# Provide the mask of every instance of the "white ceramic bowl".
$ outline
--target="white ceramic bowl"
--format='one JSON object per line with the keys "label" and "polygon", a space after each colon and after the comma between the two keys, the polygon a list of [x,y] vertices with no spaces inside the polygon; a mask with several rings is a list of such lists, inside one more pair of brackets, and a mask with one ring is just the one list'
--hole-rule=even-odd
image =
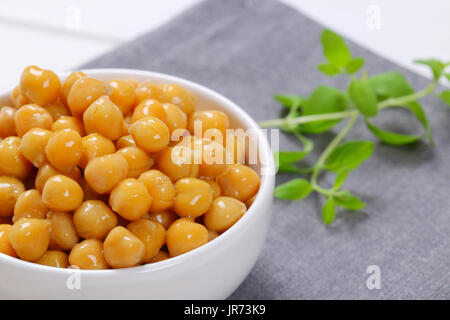
{"label": "white ceramic bowl", "polygon": [[[164,261],[132,268],[101,271],[61,269],[39,265],[16,259],[0,253],[0,299],[15,299],[19,298],[38,299],[225,299],[242,283],[253,267],[263,246],[270,220],[273,199],[274,175],[261,175],[261,186],[255,201],[246,214],[232,227],[217,238],[203,246],[187,253]],[[103,80],[126,78],[133,78],[139,80],[149,79],[159,83],[177,83],[196,94],[199,109],[219,109],[225,111],[230,117],[233,128],[255,129],[260,151],[258,163],[254,168],[260,172],[263,164],[267,167],[273,167],[272,155],[267,140],[253,119],[235,104],[221,95],[203,86],[180,78],[158,73],[124,69],[93,69],[83,70],[86,74]],[[9,91],[0,95],[0,105],[10,104]],[[69,73],[63,73],[59,75],[63,80]]]}

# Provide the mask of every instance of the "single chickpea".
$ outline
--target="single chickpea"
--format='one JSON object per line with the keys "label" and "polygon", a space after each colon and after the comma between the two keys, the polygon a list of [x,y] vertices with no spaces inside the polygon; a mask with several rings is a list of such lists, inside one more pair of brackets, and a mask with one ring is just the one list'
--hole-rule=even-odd
{"label": "single chickpea", "polygon": [[212,205],[209,211],[205,214],[204,219],[204,223],[207,228],[216,232],[221,233],[228,229],[244,215],[247,210],[244,203],[234,198],[228,197],[219,197],[214,200]]}
{"label": "single chickpea", "polygon": [[7,137],[16,135],[15,122],[15,114],[16,110],[13,108],[8,106],[4,106],[0,108],[0,138],[5,138]]}
{"label": "single chickpea", "polygon": [[135,88],[129,81],[123,80],[111,80],[107,83],[112,87],[112,91],[110,95],[111,100],[117,105],[123,114],[126,114],[134,105],[136,98]]}
{"label": "single chickpea", "polygon": [[95,101],[102,96],[108,95],[111,91],[110,86],[106,83],[102,81],[87,76],[80,78],[74,82],[69,91],[67,98],[67,103],[70,110],[73,116],[81,116],[90,105]]}
{"label": "single chickpea", "polygon": [[169,129],[171,133],[176,130],[179,129],[186,129],[187,127],[187,117],[185,113],[177,106],[173,104],[169,103],[163,103],[162,105],[165,111],[166,115],[166,120],[165,122]]}
{"label": "single chickpea", "polygon": [[123,268],[136,266],[141,263],[145,253],[145,247],[142,241],[127,229],[118,225],[110,231],[103,244],[105,258],[109,265],[115,268]]}
{"label": "single chickpea", "polygon": [[23,183],[19,180],[15,178],[6,176],[0,176],[0,217],[8,217],[12,216],[14,212],[14,208],[19,197],[21,193],[25,192],[25,187]]}
{"label": "single chickpea", "polygon": [[174,201],[175,195],[175,189],[173,184],[169,177],[164,174],[158,170],[150,170],[143,173],[139,176],[138,180],[144,184],[153,200],[149,209],[150,212],[162,212],[172,207]]}
{"label": "single chickpea", "polygon": [[208,211],[212,203],[212,195],[211,188],[208,183],[196,178],[182,178],[175,183],[175,188],[176,194],[173,209],[180,217],[190,217],[195,218],[203,214]]}
{"label": "single chickpea", "polygon": [[151,261],[158,253],[161,248],[164,244],[166,231],[162,225],[156,222],[150,220],[144,219],[139,219],[128,224],[127,229],[133,233],[137,237],[141,240],[144,245],[145,253],[142,262],[147,263]]}
{"label": "single chickpea", "polygon": [[202,150],[202,161],[199,167],[199,175],[203,177],[214,178],[216,177],[226,170],[227,166],[227,152],[223,146],[217,142],[206,139],[203,139]]}
{"label": "single chickpea", "polygon": [[227,164],[245,164],[246,151],[245,147],[247,143],[245,135],[237,133],[235,134],[227,133],[224,142],[224,146],[227,152]]}
{"label": "single chickpea", "polygon": [[32,164],[20,153],[19,148],[21,139],[17,137],[9,137],[0,141],[0,174],[15,177],[19,179],[23,180],[27,177],[31,170]]}
{"label": "single chickpea", "polygon": [[80,71],[78,71],[70,74],[65,80],[62,87],[62,95],[65,102],[67,103],[67,101],[70,90],[75,82],[79,79],[84,77],[87,75],[86,74]]}
{"label": "single chickpea", "polygon": [[247,166],[239,164],[231,165],[220,175],[216,179],[222,191],[223,195],[235,198],[243,202],[247,201],[249,199],[255,195],[258,191],[260,183],[260,179],[257,173],[251,168]]}
{"label": "single chickpea", "polygon": [[170,138],[170,133],[168,128],[166,124],[159,119],[155,117],[150,116],[148,117],[142,118],[135,122],[130,126],[130,131],[133,138],[137,146],[141,148],[147,152],[157,152],[165,148],[169,144]]}
{"label": "single chickpea", "polygon": [[109,266],[105,259],[104,255],[103,244],[100,240],[96,239],[89,239],[81,242],[75,245],[72,249],[69,256],[69,262],[71,266],[75,266],[81,269],[95,270],[104,269],[108,269]]}
{"label": "single chickpea", "polygon": [[35,104],[28,104],[19,108],[15,113],[15,126],[18,136],[22,136],[32,128],[41,128],[49,130],[53,122],[53,119],[50,114],[47,110]]}
{"label": "single chickpea", "polygon": [[126,178],[128,174],[128,164],[126,160],[122,155],[116,153],[114,154],[97,157],[89,161],[85,169],[84,174],[85,180],[94,191],[99,194],[109,193],[119,182]]}
{"label": "single chickpea", "polygon": [[40,258],[47,250],[50,240],[50,222],[43,219],[33,219],[23,218],[16,221],[9,231],[9,240],[17,255],[20,259],[28,261],[34,261]]}
{"label": "single chickpea", "polygon": [[166,229],[168,229],[173,222],[178,219],[178,216],[174,213],[170,211],[165,211],[163,212],[153,213],[149,213],[148,215],[148,219],[159,223]]}
{"label": "single chickpea", "polygon": [[35,261],[35,263],[48,266],[59,268],[68,268],[69,264],[68,255],[64,252],[56,250],[47,250],[42,257]]}
{"label": "single chickpea", "polygon": [[82,139],[79,133],[72,129],[63,129],[53,133],[48,142],[45,149],[45,153],[48,160],[55,168],[63,173],[68,173],[72,171],[74,167],[78,165],[83,151],[82,143]]}
{"label": "single chickpea", "polygon": [[57,175],[49,178],[46,182],[43,189],[42,195],[42,199],[44,203],[50,210],[59,211],[65,212],[74,210],[82,203],[83,197],[83,192],[79,184],[74,180],[68,177],[61,175]]}
{"label": "single chickpea", "polygon": [[17,108],[18,108],[26,104],[28,104],[32,102],[23,94],[22,93],[20,89],[20,86],[16,86],[11,93],[11,95],[10,97],[14,107]]}
{"label": "single chickpea", "polygon": [[130,178],[137,178],[138,176],[151,168],[154,162],[153,158],[152,158],[144,151],[137,147],[128,147],[120,149],[116,152],[120,154],[127,160],[129,169],[128,176]]}
{"label": "single chickpea", "polygon": [[158,118],[162,121],[166,123],[167,119],[166,112],[162,104],[156,100],[152,99],[147,99],[142,101],[139,105],[137,105],[132,114],[131,123],[133,123],[140,119],[145,117],[152,116]]}
{"label": "single chickpea", "polygon": [[50,232],[50,236],[51,242],[59,248],[66,250],[70,250],[78,241],[78,237],[73,220],[72,214],[65,212],[48,212],[47,218],[51,225]]}
{"label": "single chickpea", "polygon": [[220,235],[216,232],[211,230],[208,230],[208,242],[209,242],[213,240],[219,236]]}
{"label": "single chickpea", "polygon": [[34,128],[25,133],[21,140],[19,147],[20,153],[36,167],[38,168],[42,166],[46,161],[45,148],[52,134],[52,132],[48,130],[40,128]]}
{"label": "single chickpea", "polygon": [[13,248],[9,239],[9,233],[12,227],[10,224],[0,224],[0,253],[2,253],[8,255],[12,257],[17,257],[17,256]]}
{"label": "single chickpea", "polygon": [[57,100],[60,94],[61,84],[59,78],[53,71],[41,69],[35,66],[27,66],[24,70],[21,76],[20,83],[20,89],[23,94],[34,103],[41,105],[46,105],[51,103]]}
{"label": "single chickpea", "polygon": [[109,154],[113,154],[116,150],[113,142],[107,138],[97,133],[92,133],[82,138],[82,149],[83,147],[82,155],[79,162],[80,167],[85,168],[89,161],[96,157],[103,156]]}
{"label": "single chickpea", "polygon": [[87,108],[83,115],[83,120],[85,129],[88,134],[93,133],[98,133],[113,141],[116,140],[122,136],[123,115],[119,108],[114,104],[108,96],[101,96]]}
{"label": "single chickpea", "polygon": [[186,90],[182,87],[176,84],[167,84],[163,85],[163,89],[162,102],[166,102],[174,104],[178,106],[185,114],[190,115],[194,111],[195,105],[195,96],[190,92]]}
{"label": "single chickpea", "polygon": [[147,99],[154,99],[160,101],[163,93],[163,91],[160,85],[155,84],[148,80],[147,80],[140,83],[136,89],[136,103],[139,104],[143,101]]}
{"label": "single chickpea", "polygon": [[160,250],[156,256],[150,261],[150,263],[154,263],[166,260],[170,258],[168,252]]}
{"label": "single chickpea", "polygon": [[41,194],[38,190],[34,189],[30,189],[21,193],[18,197],[15,205],[14,210],[13,222],[15,222],[22,218],[29,218],[46,219],[48,209],[41,199]]}
{"label": "single chickpea", "polygon": [[117,150],[127,147],[136,146],[136,144],[131,135],[127,135],[123,136],[116,141],[116,145],[115,145]]}
{"label": "single chickpea", "polygon": [[148,210],[152,202],[152,198],[148,192],[146,186],[141,182],[133,178],[129,178],[120,182],[112,191],[110,195],[109,202],[111,208],[126,220],[133,221],[142,217]]}
{"label": "single chickpea", "polygon": [[46,109],[52,117],[52,118],[54,122],[58,120],[60,117],[65,116],[71,116],[70,110],[63,104],[59,102],[57,102],[46,106]]}
{"label": "single chickpea", "polygon": [[117,225],[118,221],[116,214],[104,203],[98,200],[92,200],[88,201],[85,201],[81,206],[77,208],[73,216],[74,225],[79,236],[85,239],[96,239],[103,240],[113,228]]}
{"label": "single chickpea", "polygon": [[196,120],[199,127],[202,131],[201,138],[209,129],[218,129],[221,133],[225,140],[226,131],[230,126],[229,118],[225,113],[217,110],[206,110],[204,111],[196,111],[191,114],[189,118],[188,125],[188,129],[194,136],[194,131]]}
{"label": "single chickpea", "polygon": [[54,122],[51,127],[51,131],[55,132],[59,130],[68,129],[72,129],[76,131],[81,135],[79,136],[84,136],[85,132],[83,124],[81,120],[77,118],[69,116],[60,116],[59,119]]}
{"label": "single chickpea", "polygon": [[181,218],[174,222],[169,228],[167,232],[167,245],[169,252],[170,256],[174,257],[182,254],[192,250],[201,246],[208,242],[208,231],[203,225],[196,223],[191,220],[185,218]]}
{"label": "single chickpea", "polygon": [[192,153],[186,154],[186,148],[168,147],[158,154],[156,161],[158,169],[165,174],[170,177],[171,181],[177,181],[182,178],[187,177],[197,177],[199,172],[199,165],[193,161],[193,157]]}
{"label": "single chickpea", "polygon": [[208,179],[203,179],[203,181],[204,181],[210,185],[212,194],[213,200],[220,196],[221,195],[221,191],[220,187],[216,181]]}
{"label": "single chickpea", "polygon": [[[48,163],[44,163],[39,169],[37,175],[36,174],[35,185],[36,189],[40,192],[42,192],[45,184],[47,180],[51,177],[58,175],[59,175],[63,174],[55,168],[50,164]],[[81,180],[81,173],[79,168],[78,167],[74,167],[72,171],[67,174],[66,175],[70,178],[71,178],[77,182]]]}

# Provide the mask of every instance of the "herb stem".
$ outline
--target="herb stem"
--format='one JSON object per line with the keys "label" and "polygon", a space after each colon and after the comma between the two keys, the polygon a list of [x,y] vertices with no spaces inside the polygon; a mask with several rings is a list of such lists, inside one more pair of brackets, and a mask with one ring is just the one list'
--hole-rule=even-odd
{"label": "herb stem", "polygon": [[421,90],[405,96],[386,99],[378,104],[378,109],[384,109],[391,106],[400,106],[410,102],[412,102],[424,97],[432,93],[436,87],[439,81],[435,80],[428,85],[428,86]]}
{"label": "herb stem", "polygon": [[310,115],[293,118],[286,118],[276,119],[264,121],[258,123],[261,128],[265,128],[286,126],[306,123],[327,120],[334,120],[346,118],[351,116],[359,112],[356,110],[349,110],[347,111],[330,113],[322,114]]}

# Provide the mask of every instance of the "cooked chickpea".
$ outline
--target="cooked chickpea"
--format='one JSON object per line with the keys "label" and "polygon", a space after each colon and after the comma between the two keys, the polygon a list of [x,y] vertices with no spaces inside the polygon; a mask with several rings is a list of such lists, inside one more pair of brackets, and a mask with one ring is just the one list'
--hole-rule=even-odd
{"label": "cooked chickpea", "polygon": [[148,215],[148,219],[159,223],[166,229],[168,229],[173,222],[178,219],[178,216],[174,213],[170,211],[165,211],[163,212],[153,213],[149,213]]}
{"label": "cooked chickpea", "polygon": [[104,203],[98,200],[92,200],[88,201],[85,201],[81,206],[77,208],[73,216],[73,220],[77,232],[79,236],[85,239],[91,239],[91,238],[103,240],[112,229],[117,225],[118,221],[116,214]]}
{"label": "cooked chickpea", "polygon": [[176,84],[167,84],[163,86],[163,90],[162,101],[171,103],[177,105],[185,114],[190,115],[194,111],[195,105],[195,96],[190,92],[186,90],[180,86]]}
{"label": "cooked chickpea", "polygon": [[126,160],[122,155],[116,153],[114,154],[97,157],[88,162],[84,172],[85,179],[91,188],[96,192],[100,194],[108,193],[110,191],[121,181],[127,177],[128,173],[128,164]]}
{"label": "cooked chickpea", "polygon": [[161,212],[169,209],[173,205],[175,194],[175,189],[173,184],[169,177],[164,174],[158,170],[150,170],[143,173],[139,176],[138,180],[142,182],[145,186],[148,192],[153,199],[151,205],[149,209],[150,212]]}
{"label": "cooked chickpea", "polygon": [[32,218],[45,219],[47,215],[48,209],[42,200],[41,195],[39,191],[35,189],[30,189],[20,194],[17,200],[14,209],[13,223],[22,218]]}
{"label": "cooked chickpea", "polygon": [[59,119],[54,122],[51,127],[51,131],[55,132],[59,130],[68,129],[72,129],[76,131],[81,135],[79,136],[84,136],[85,134],[84,128],[83,124],[81,120],[77,118],[69,116],[60,116]]}
{"label": "cooked chickpea", "polygon": [[38,168],[42,166],[46,161],[45,148],[52,134],[52,132],[48,130],[40,128],[33,128],[26,133],[22,138],[19,146],[19,150],[24,157],[31,162],[34,166]]}
{"label": "cooked chickpea", "polygon": [[125,135],[123,136],[117,140],[116,145],[115,145],[117,150],[127,147],[136,146],[136,144],[131,135]]}
{"label": "cooked chickpea", "polygon": [[194,163],[192,153],[189,155],[185,154],[186,150],[184,148],[170,147],[164,150],[158,154],[157,161],[157,165],[159,170],[168,176],[169,176],[172,181],[177,181],[182,178],[187,177],[197,177],[199,170],[199,164]]}
{"label": "cooked chickpea", "polygon": [[47,110],[35,104],[28,104],[19,108],[15,113],[15,126],[18,136],[22,136],[32,128],[37,128],[50,129],[53,122],[53,118]]}
{"label": "cooked chickpea", "polygon": [[123,114],[126,114],[134,105],[136,98],[135,88],[129,81],[123,80],[111,80],[107,83],[112,87],[112,91],[110,95],[111,100],[119,107]]}
{"label": "cooked chickpea", "polygon": [[2,253],[13,257],[17,257],[17,256],[13,248],[9,239],[9,233],[12,227],[10,224],[0,224],[0,253]]}
{"label": "cooked chickpea", "polygon": [[35,261],[35,263],[48,266],[59,268],[68,268],[69,266],[69,260],[68,255],[64,252],[56,250],[47,250],[42,257]]}
{"label": "cooked chickpea", "polygon": [[109,194],[100,194],[94,191],[84,179],[83,179],[80,184],[82,187],[84,195],[84,201],[93,200],[100,200],[107,203]]}
{"label": "cooked chickpea", "polygon": [[108,96],[101,96],[87,108],[83,115],[83,120],[85,129],[88,134],[93,133],[98,133],[113,141],[116,140],[122,136],[123,115],[119,108],[114,104]]}
{"label": "cooked chickpea", "polygon": [[154,263],[166,260],[170,258],[168,252],[160,250],[156,256],[149,262]]}
{"label": "cooked chickpea", "polygon": [[211,205],[212,201],[212,193],[209,184],[199,179],[193,178],[182,178],[176,182],[175,187],[176,194],[173,209],[181,217],[190,217],[195,218],[207,212]]}
{"label": "cooked chickpea", "polygon": [[139,104],[144,100],[149,99],[154,99],[160,101],[163,94],[163,91],[160,85],[155,84],[150,81],[146,80],[148,81],[143,81],[136,89],[136,103]]}
{"label": "cooked chickpea", "polygon": [[217,177],[217,181],[222,191],[222,194],[226,196],[233,197],[241,201],[245,202],[256,194],[259,188],[260,183],[260,179],[258,175],[254,170],[247,166],[239,164],[231,165],[221,174]]}
{"label": "cooked chickpea", "polygon": [[141,263],[145,253],[145,247],[143,242],[126,228],[119,226],[117,226],[110,231],[103,244],[105,258],[109,265],[115,268],[123,268],[135,266]]}
{"label": "cooked chickpea", "polygon": [[28,104],[32,102],[21,92],[20,87],[21,86],[16,86],[11,93],[11,101],[12,101],[15,108],[18,108],[26,104]]}
{"label": "cooked chickpea", "polygon": [[171,133],[177,129],[186,129],[187,127],[187,117],[185,113],[177,106],[173,104],[169,103],[164,103],[162,104],[166,114],[166,118],[165,122],[169,129]]}
{"label": "cooked chickpea", "polygon": [[0,142],[0,174],[15,177],[19,179],[23,180],[27,177],[31,170],[32,164],[20,153],[19,148],[21,139],[17,137],[8,137]]}
{"label": "cooked chickpea", "polygon": [[220,187],[216,181],[208,179],[203,179],[203,181],[204,181],[210,185],[213,198],[213,200],[220,196],[221,194],[221,192]]}
{"label": "cooked chickpea", "polygon": [[94,158],[114,153],[116,149],[112,141],[105,137],[97,133],[92,133],[82,138],[82,149],[83,147],[82,155],[79,162],[80,167],[85,168],[88,162]]}
{"label": "cooked chickpea", "polygon": [[139,105],[137,105],[132,114],[131,123],[133,123],[140,119],[145,117],[152,116],[160,119],[161,121],[166,122],[167,120],[166,112],[162,104],[156,100],[152,99],[147,99],[142,101]]}
{"label": "cooked chickpea", "polygon": [[106,83],[102,81],[86,76],[78,79],[73,83],[69,91],[67,98],[67,103],[70,110],[73,116],[81,116],[90,105],[95,101],[102,96],[108,95],[111,91],[110,86]]}
{"label": "cooked chickpea", "polygon": [[[36,174],[35,185],[36,189],[40,192],[42,192],[45,184],[47,180],[51,177],[58,175],[59,175],[63,174],[60,172],[50,164],[48,163],[44,163],[39,169],[37,175]],[[76,181],[80,181],[81,177],[81,173],[78,167],[74,167],[72,171],[67,174],[66,175]]]}
{"label": "cooked chickpea", "polygon": [[130,131],[133,138],[137,146],[141,148],[147,152],[157,152],[165,148],[169,144],[170,138],[170,133],[168,128],[166,124],[156,117],[148,116],[149,117],[142,118],[135,122],[130,126]]}
{"label": "cooked chickpea", "polygon": [[0,110],[0,138],[5,138],[7,137],[16,135],[15,122],[15,109],[11,107],[7,106],[3,106]]}
{"label": "cooked chickpea", "polygon": [[84,77],[87,75],[86,74],[80,71],[78,71],[70,74],[65,80],[62,87],[62,95],[65,102],[67,102],[68,97],[70,90],[75,82],[79,79]]}
{"label": "cooked chickpea", "polygon": [[208,230],[202,225],[185,218],[181,218],[174,222],[169,228],[167,232],[167,245],[169,252],[170,256],[174,257],[182,254],[192,250],[201,246],[208,242]]}
{"label": "cooked chickpea", "polygon": [[246,151],[245,149],[246,141],[246,137],[240,134],[233,134],[227,133],[224,143],[224,146],[227,152],[227,163],[230,164],[235,163],[244,164],[245,162]]}
{"label": "cooked chickpea", "polygon": [[52,244],[54,244],[59,248],[66,250],[70,250],[78,241],[78,237],[73,220],[72,214],[65,212],[48,212],[47,218],[51,224],[50,233],[50,237]]}
{"label": "cooked chickpea", "polygon": [[0,176],[0,217],[8,217],[12,216],[14,212],[14,208],[19,197],[21,193],[25,192],[25,187],[23,183],[19,180],[15,178],[6,176]]}
{"label": "cooked chickpea", "polygon": [[127,147],[121,149],[116,152],[120,154],[127,160],[129,169],[128,174],[128,178],[137,178],[141,174],[151,168],[154,162],[153,158],[152,158],[144,151],[137,147]]}
{"label": "cooked chickpea", "polygon": [[34,103],[41,105],[46,105],[57,100],[59,96],[61,87],[60,81],[58,77],[53,71],[41,69],[35,66],[29,66],[24,69],[20,81],[20,89],[23,94]]}
{"label": "cooked chickpea", "polygon": [[150,220],[144,219],[139,219],[128,224],[127,229],[133,233],[137,237],[141,240],[144,245],[145,253],[142,262],[147,263],[151,261],[158,253],[161,248],[164,244],[165,240],[165,235],[166,231],[162,225],[156,222]]}
{"label": "cooked chickpea", "polygon": [[82,139],[79,133],[72,129],[63,129],[53,133],[48,142],[45,149],[45,153],[48,160],[55,168],[63,173],[68,173],[72,171],[74,167],[78,165],[83,151],[82,143]]}
{"label": "cooked chickpea", "polygon": [[189,118],[188,125],[188,129],[193,135],[196,121],[198,121],[199,127],[202,131],[202,137],[209,129],[216,129],[220,131],[224,140],[226,133],[226,129],[228,129],[230,125],[228,116],[223,112],[216,110],[207,110],[203,111],[194,111]]}
{"label": "cooked chickpea", "polygon": [[34,261],[40,258],[47,250],[50,240],[50,222],[43,219],[33,219],[23,218],[16,221],[9,231],[9,240],[17,255],[20,259],[28,261]]}
{"label": "cooked chickpea", "polygon": [[46,182],[43,189],[42,196],[42,200],[50,210],[59,211],[63,211],[63,212],[75,210],[82,202],[83,198],[83,192],[79,184],[74,180],[68,177],[61,175],[57,175],[49,178]]}
{"label": "cooked chickpea", "polygon": [[209,211],[205,214],[204,219],[204,223],[207,228],[216,232],[221,233],[228,229],[244,215],[247,210],[246,205],[242,202],[234,198],[230,197],[219,197],[214,200],[212,205]]}
{"label": "cooked chickpea", "polygon": [[226,170],[227,166],[227,152],[223,146],[217,142],[206,139],[203,139],[202,148],[202,160],[199,166],[199,175],[203,177],[214,178],[219,175]]}
{"label": "cooked chickpea", "polygon": [[103,244],[100,240],[96,239],[89,239],[81,242],[75,245],[72,249],[69,256],[69,262],[71,266],[75,266],[81,269],[97,270],[102,269],[108,269],[109,266],[105,259],[104,254]]}
{"label": "cooked chickpea", "polygon": [[110,195],[109,202],[111,208],[126,220],[133,221],[142,217],[148,210],[152,202],[152,198],[148,192],[146,186],[140,181],[133,178],[129,178],[120,182],[112,191]]}
{"label": "cooked chickpea", "polygon": [[53,121],[57,121],[60,117],[65,116],[71,116],[70,110],[63,104],[59,102],[51,104],[47,106],[46,105],[46,109],[52,117]]}

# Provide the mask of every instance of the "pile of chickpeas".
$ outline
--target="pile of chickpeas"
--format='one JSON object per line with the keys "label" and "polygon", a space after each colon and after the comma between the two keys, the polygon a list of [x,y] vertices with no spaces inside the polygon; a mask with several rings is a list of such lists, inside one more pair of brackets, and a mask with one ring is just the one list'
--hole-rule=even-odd
{"label": "pile of chickpeas", "polygon": [[[259,175],[245,163],[245,147],[229,132],[230,123],[227,114],[217,110],[196,111],[195,95],[176,84],[157,84],[148,80],[139,82],[129,79],[98,80],[80,72],[73,72],[62,82],[54,72],[29,65],[22,73],[20,83],[11,93],[11,105],[0,107],[0,253],[39,264],[62,268],[73,267],[84,269],[124,268],[160,261],[183,254],[207,243],[228,229],[244,215],[256,196],[260,183]],[[189,151],[200,145],[201,159],[222,150],[229,161],[173,161],[181,146],[188,146]],[[219,132],[227,138],[223,140],[194,135],[195,123],[199,123],[203,132]],[[225,142],[231,140],[235,143],[230,146]]]}

